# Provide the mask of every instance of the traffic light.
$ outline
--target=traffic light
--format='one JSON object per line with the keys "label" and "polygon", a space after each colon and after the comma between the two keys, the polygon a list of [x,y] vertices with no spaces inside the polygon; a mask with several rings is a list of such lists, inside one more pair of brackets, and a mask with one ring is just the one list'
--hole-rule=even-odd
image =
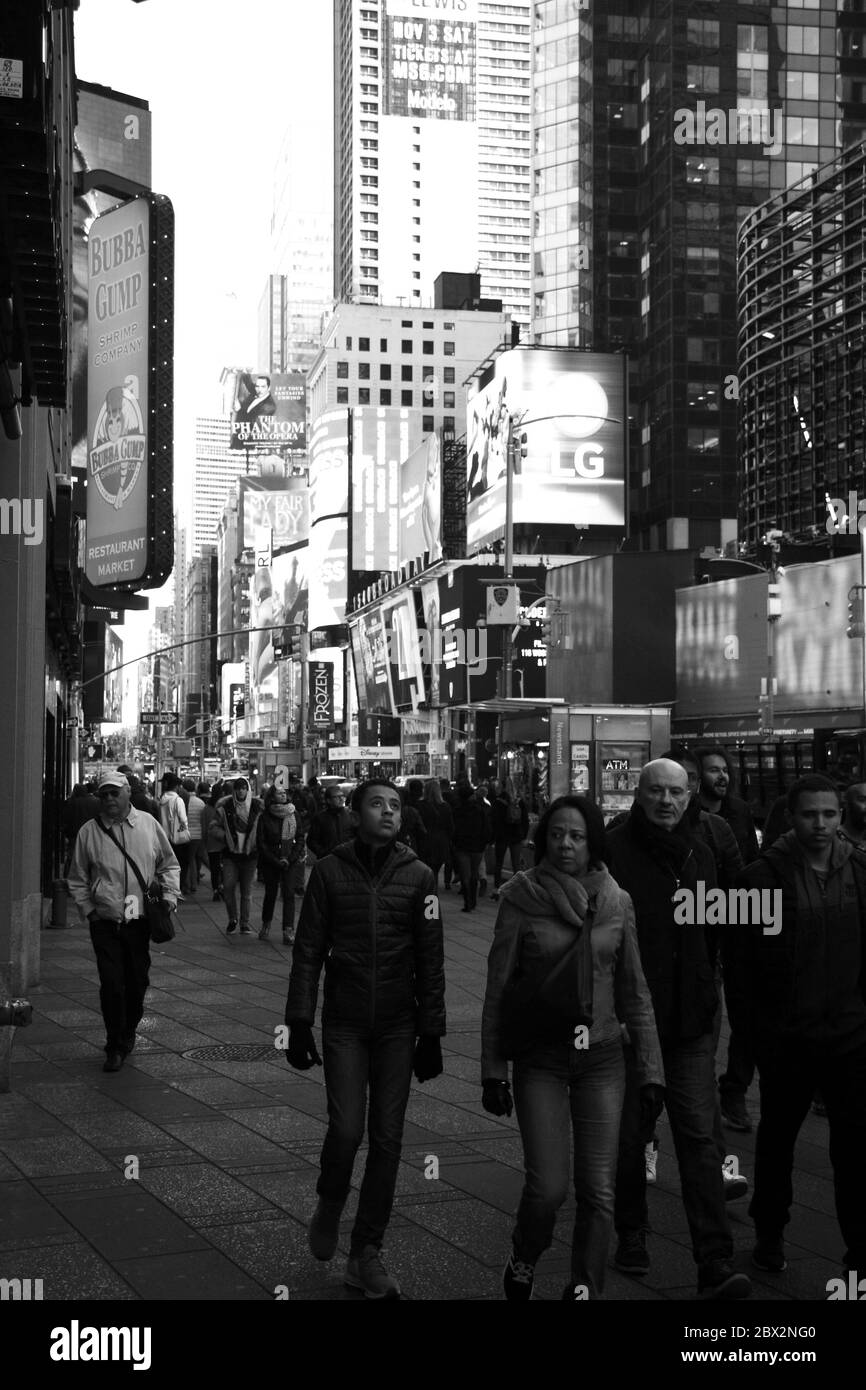
{"label": "traffic light", "polygon": [[864,604],[861,590],[857,587],[853,587],[849,592],[848,599],[848,623],[846,635],[849,639],[864,638]]}
{"label": "traffic light", "polygon": [[272,642],[275,660],[279,661],[285,659],[288,654],[287,648],[288,644],[288,628],[281,628],[272,631]]}
{"label": "traffic light", "polygon": [[245,702],[242,696],[235,701],[234,708],[234,713],[235,717],[240,719],[245,717]]}
{"label": "traffic light", "polygon": [[302,658],[302,630],[300,626],[295,625],[287,629],[288,636],[289,654],[293,661],[300,661]]}
{"label": "traffic light", "polygon": [[522,459],[526,459],[528,452],[528,436],[526,431],[522,431],[519,437],[519,457]]}

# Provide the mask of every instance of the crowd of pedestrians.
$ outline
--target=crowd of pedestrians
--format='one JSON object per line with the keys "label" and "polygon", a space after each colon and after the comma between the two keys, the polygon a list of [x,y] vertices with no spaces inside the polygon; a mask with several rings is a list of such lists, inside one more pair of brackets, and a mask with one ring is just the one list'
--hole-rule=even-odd
{"label": "crowd of pedestrians", "polygon": [[[756,1230],[751,1264],[774,1276],[786,1270],[784,1233],[791,1214],[794,1143],[817,1093],[826,1107],[844,1270],[866,1269],[866,1204],[859,1169],[866,1129],[866,783],[840,789],[818,773],[796,781],[761,846],[747,804],[733,795],[730,768],[722,751],[672,751],[642,768],[632,808],[607,824],[588,795],[561,796],[548,806],[534,831],[531,868],[522,869],[529,828],[528,808],[510,778],[480,785],[412,779],[404,789],[375,776],[354,789],[349,805],[340,786],[268,787],[260,800],[240,773],[229,784],[184,786],[168,773],[158,803],[150,802],[132,774],[104,776],[96,794],[77,787],[66,808],[70,893],[90,923],[106,1029],[106,1070],[117,1070],[133,1046],[147,985],[148,946],[130,855],[172,905],[195,890],[207,863],[214,897],[226,903],[226,933],[251,934],[251,891],[257,872],[266,887],[259,938],[267,940],[279,899],[283,942],[293,947],[286,1013],[289,1065],[302,1070],[323,1064],[329,1118],[308,1241],[316,1259],[332,1259],[358,1148],[367,1132],[369,1147],[344,1279],[371,1298],[397,1299],[401,1292],[381,1253],[393,1200],[411,1077],[423,1082],[441,1074],[445,1017],[444,940],[439,883],[459,885],[465,913],[475,910],[492,853],[493,897],[499,899],[483,1006],[480,1102],[494,1116],[517,1114],[526,1178],[503,1276],[505,1299],[527,1302],[571,1182],[577,1199],[566,1301],[602,1298],[608,1261],[635,1279],[648,1274],[652,1258],[647,1188],[656,1175],[659,1116],[667,1111],[700,1298],[727,1300],[748,1297],[752,1281],[736,1264],[726,1204],[748,1192],[748,1180],[726,1159],[723,1129],[751,1130],[746,1096],[757,1069],[761,1101],[750,1214]],[[705,902],[720,888],[724,902],[780,901],[772,916],[682,918],[682,901]],[[731,1039],[721,1077],[715,1077],[724,997]],[[322,1056],[313,1032],[323,973]],[[304,898],[295,935],[295,897]]]}

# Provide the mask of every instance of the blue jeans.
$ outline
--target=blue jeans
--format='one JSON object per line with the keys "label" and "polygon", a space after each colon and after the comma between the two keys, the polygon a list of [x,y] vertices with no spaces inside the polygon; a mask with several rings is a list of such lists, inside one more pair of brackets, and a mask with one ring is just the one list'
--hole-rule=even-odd
{"label": "blue jeans", "polygon": [[369,1087],[368,1153],[351,1240],[350,1256],[356,1257],[367,1244],[380,1248],[392,1208],[401,1153],[404,1118],[409,1095],[416,1038],[415,1018],[405,1018],[370,1031],[323,1021],[322,1045],[329,1123],[321,1154],[321,1173],[316,1189],[321,1198],[340,1203],[348,1197],[356,1153],[363,1139]]}
{"label": "blue jeans", "polygon": [[[251,905],[251,892],[256,873],[256,857],[235,857],[225,853],[222,860],[223,894],[229,921],[239,921],[242,929],[250,927]],[[240,885],[240,915],[238,912],[237,889]]]}
{"label": "blue jeans", "polygon": [[472,852],[454,848],[452,853],[454,870],[460,879],[465,906],[471,910],[476,907],[477,903],[479,880],[479,873],[483,856],[481,852]]}
{"label": "blue jeans", "polygon": [[[715,1080],[713,1035],[709,1032],[699,1038],[662,1048],[666,1083],[665,1100],[679,1167],[683,1200],[690,1231],[694,1258],[700,1268],[712,1260],[732,1258],[733,1244],[725,1206],[721,1159],[715,1125],[718,1102]],[[649,1229],[644,1148],[650,1136],[640,1129],[639,1078],[631,1049],[627,1049],[626,1082],[617,1171],[615,1224],[619,1235]]]}
{"label": "blue jeans", "polygon": [[625,1084],[625,1069],[622,1042],[618,1039],[581,1051],[568,1044],[537,1049],[514,1065],[514,1092],[516,1112],[523,1142],[526,1179],[512,1237],[517,1258],[534,1264],[551,1243],[557,1214],[568,1192],[571,1134],[574,1147],[572,1174],[577,1205],[572,1242],[572,1283],[586,1286],[590,1299],[599,1299],[603,1294],[613,1213],[618,1139]]}

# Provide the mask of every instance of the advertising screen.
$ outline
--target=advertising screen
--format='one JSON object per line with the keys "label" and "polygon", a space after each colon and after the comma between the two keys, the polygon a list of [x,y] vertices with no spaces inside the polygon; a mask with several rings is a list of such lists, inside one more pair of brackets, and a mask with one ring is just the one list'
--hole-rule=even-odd
{"label": "advertising screen", "polygon": [[107,723],[122,724],[122,692],[123,681],[121,667],[123,660],[123,642],[113,629],[106,625],[105,632],[105,664],[103,721]]}
{"label": "advertising screen", "polygon": [[254,548],[257,530],[264,529],[273,531],[272,544],[274,550],[305,543],[309,537],[310,509],[309,486],[304,478],[289,478],[278,480],[242,476],[239,480],[239,510],[241,514],[242,548]]}
{"label": "advertising screen", "polygon": [[386,571],[396,569],[399,562],[399,528],[401,464],[421,442],[421,413],[410,409],[369,407],[356,409],[353,416],[353,567],[360,571]]}
{"label": "advertising screen", "polygon": [[150,205],[144,197],[130,201],[96,219],[89,234],[87,405],[87,469],[86,576],[95,585],[129,584],[143,577],[148,570],[149,414]]}
{"label": "advertising screen", "polygon": [[254,373],[238,371],[234,373],[230,444],[232,448],[249,449],[305,451],[306,447],[306,379],[303,373],[278,374]]}
{"label": "advertising screen", "polygon": [[476,0],[467,0],[445,13],[426,14],[411,0],[386,0],[384,8],[382,66],[382,111],[384,115],[469,121],[475,118],[475,56]]}
{"label": "advertising screen", "polygon": [[410,709],[417,710],[420,703],[425,700],[424,676],[418,626],[415,610],[414,596],[410,593],[403,595],[399,601],[384,608],[384,618],[387,650],[389,656],[395,705],[398,710]]}
{"label": "advertising screen", "polygon": [[309,551],[309,572],[316,578],[310,592],[309,619],[309,630],[342,625],[346,620],[348,565],[348,528],[345,516],[321,520],[311,527]]}
{"label": "advertising screen", "polygon": [[360,664],[356,661],[356,677],[365,713],[391,715],[395,714],[388,656],[386,633],[381,609],[375,609],[363,615],[353,629],[357,635],[353,640],[353,651],[360,659]]}
{"label": "advertising screen", "polygon": [[252,578],[252,597],[250,615],[250,629],[265,628],[264,632],[251,630],[249,648],[250,680],[252,686],[260,686],[277,668],[272,638],[286,626],[299,625],[306,631],[309,594],[308,571],[308,547],[302,546],[293,551],[276,556],[269,567],[256,568]]}
{"label": "advertising screen", "polygon": [[434,707],[440,705],[441,648],[440,593],[438,580],[432,580],[420,584],[423,617],[427,638],[427,645],[430,658],[428,684],[430,705]]}
{"label": "advertising screen", "polygon": [[399,535],[398,564],[402,565],[411,560],[421,558],[427,551],[431,562],[442,558],[442,482],[441,449],[438,434],[432,433],[402,461],[400,468]]}
{"label": "advertising screen", "polygon": [[334,664],[329,662],[317,661],[308,664],[308,681],[310,716],[310,722],[313,728],[320,731],[326,731],[333,728],[335,720],[334,701]]}
{"label": "advertising screen", "polygon": [[[505,526],[507,454],[510,422],[513,418],[517,439],[513,493],[513,516],[523,524],[562,524],[564,520],[578,526],[622,526],[625,518],[624,470],[626,431],[624,377],[624,359],[620,356],[538,348],[505,351],[496,359],[493,380],[467,401],[467,544],[475,547],[501,532]],[[525,433],[526,457],[521,457],[520,436]]]}
{"label": "advertising screen", "polygon": [[325,517],[346,516],[348,512],[348,432],[349,412],[344,409],[325,412],[317,417],[311,429],[309,457],[310,512],[312,524]]}
{"label": "advertising screen", "polygon": [[362,714],[367,714],[367,691],[364,664],[364,652],[359,622],[354,622],[349,625],[352,658],[358,707]]}

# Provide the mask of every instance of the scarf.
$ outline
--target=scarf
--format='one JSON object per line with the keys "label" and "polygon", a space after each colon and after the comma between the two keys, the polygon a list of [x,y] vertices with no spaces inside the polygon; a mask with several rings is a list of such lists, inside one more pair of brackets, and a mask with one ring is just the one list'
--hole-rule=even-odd
{"label": "scarf", "polygon": [[272,802],[268,809],[270,815],[280,822],[281,833],[280,838],[281,846],[287,846],[294,841],[296,830],[296,824],[293,806],[289,803],[283,804]]}
{"label": "scarf", "polygon": [[598,913],[615,900],[618,890],[605,865],[591,870],[579,878],[559,870],[545,857],[531,874],[521,873],[513,876],[501,891],[511,904],[527,916],[549,916],[553,912],[580,932],[589,910]]}
{"label": "scarf", "polygon": [[[678,880],[685,879],[690,882],[696,878],[696,865],[693,858],[694,842],[685,814],[674,828],[667,830],[649,821],[643,808],[635,803],[631,809],[628,824],[637,841],[646,848],[656,861],[673,873]],[[689,872],[683,873],[689,862],[691,866]]]}

